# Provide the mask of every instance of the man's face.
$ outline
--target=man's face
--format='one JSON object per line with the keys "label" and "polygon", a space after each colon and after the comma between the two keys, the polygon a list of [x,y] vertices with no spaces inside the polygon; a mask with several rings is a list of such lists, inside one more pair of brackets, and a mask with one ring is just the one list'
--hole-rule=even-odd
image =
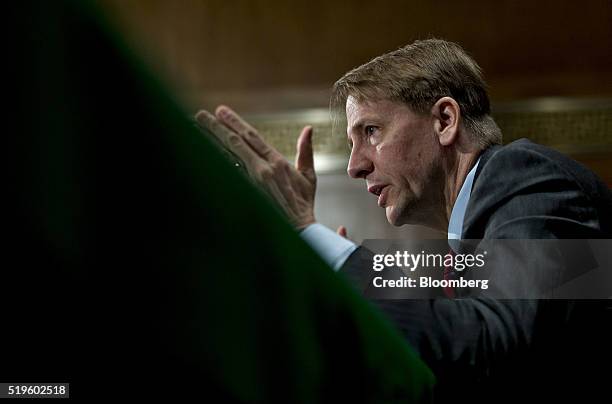
{"label": "man's face", "polygon": [[347,171],[352,178],[362,178],[366,180],[368,191],[378,196],[378,206],[385,208],[387,220],[393,225],[419,224],[437,227],[439,215],[444,205],[443,190],[444,176],[442,169],[442,148],[434,131],[434,122],[433,117],[415,113],[405,104],[385,100],[367,101],[359,101],[350,95],[346,104],[348,142],[351,147],[351,154]]}

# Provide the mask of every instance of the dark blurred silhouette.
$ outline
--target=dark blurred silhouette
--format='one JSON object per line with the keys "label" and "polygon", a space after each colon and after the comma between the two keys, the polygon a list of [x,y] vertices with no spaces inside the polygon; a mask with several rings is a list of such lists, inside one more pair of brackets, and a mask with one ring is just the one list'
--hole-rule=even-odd
{"label": "dark blurred silhouette", "polygon": [[263,195],[258,192],[186,118],[185,114],[110,28],[105,25],[88,2],[66,1],[23,2],[6,15],[15,52],[9,59],[8,100],[11,106],[4,132],[8,180],[4,196],[9,205],[4,211],[4,266],[0,292],[5,321],[0,340],[3,350],[0,380],[4,382],[70,382],[72,398],[144,397],[194,396],[221,402],[370,402],[429,401],[434,380],[429,370],[388,324],[310,250]]}

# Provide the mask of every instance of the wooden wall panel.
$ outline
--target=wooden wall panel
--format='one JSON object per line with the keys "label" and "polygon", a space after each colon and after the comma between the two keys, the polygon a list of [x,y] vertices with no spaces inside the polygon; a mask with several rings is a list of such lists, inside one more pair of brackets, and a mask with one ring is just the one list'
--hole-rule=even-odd
{"label": "wooden wall panel", "polygon": [[484,69],[494,100],[510,100],[544,96],[612,96],[612,2],[608,0],[562,1],[473,0],[403,1],[247,0],[100,0],[101,4],[141,49],[145,49],[179,87],[182,95],[197,103],[234,94],[236,98],[246,97],[245,108],[257,108],[257,100],[272,94],[270,106],[274,107],[274,94],[285,91],[293,94],[292,106],[322,106],[326,101],[326,90],[345,71],[379,54],[423,37],[436,36],[459,42],[474,56]]}

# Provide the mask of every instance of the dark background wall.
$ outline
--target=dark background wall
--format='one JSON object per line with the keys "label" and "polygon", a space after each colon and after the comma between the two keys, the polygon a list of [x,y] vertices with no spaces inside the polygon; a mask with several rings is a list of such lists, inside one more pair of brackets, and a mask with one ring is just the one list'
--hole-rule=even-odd
{"label": "dark background wall", "polygon": [[200,104],[228,98],[240,103],[243,109],[263,110],[326,105],[329,86],[347,70],[376,56],[420,38],[435,36],[458,42],[471,53],[484,69],[494,102],[545,96],[612,96],[612,2],[608,0],[560,1],[475,0],[471,1],[442,0],[432,1],[366,1],[196,0],[101,0],[102,5],[130,36],[180,87],[180,92],[187,100]]}

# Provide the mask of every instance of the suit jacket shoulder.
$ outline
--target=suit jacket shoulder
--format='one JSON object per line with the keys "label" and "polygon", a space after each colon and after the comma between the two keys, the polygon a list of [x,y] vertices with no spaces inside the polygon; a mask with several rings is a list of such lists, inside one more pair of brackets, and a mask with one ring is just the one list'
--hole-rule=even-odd
{"label": "suit jacket shoulder", "polygon": [[566,156],[549,148],[535,144],[526,139],[522,139],[505,146],[490,147],[482,154],[464,220],[463,239],[495,238],[609,238],[611,233],[612,194],[605,184],[590,170]]}

